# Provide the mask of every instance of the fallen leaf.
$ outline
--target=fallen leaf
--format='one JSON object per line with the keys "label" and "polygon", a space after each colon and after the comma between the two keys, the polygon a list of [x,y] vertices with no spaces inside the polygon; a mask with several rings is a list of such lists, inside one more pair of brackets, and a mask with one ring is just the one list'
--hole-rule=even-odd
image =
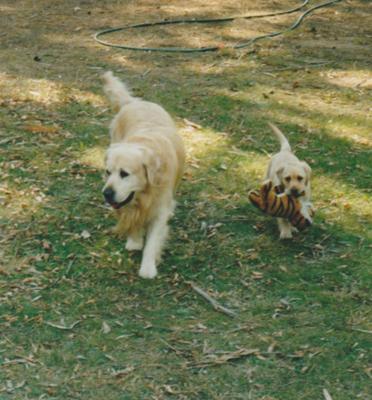
{"label": "fallen leaf", "polygon": [[109,354],[105,354],[105,357],[111,361],[116,362],[118,361],[114,358],[114,357]]}
{"label": "fallen leaf", "polygon": [[87,239],[91,237],[91,234],[86,230],[84,230],[80,235],[83,239]]}
{"label": "fallen leaf", "polygon": [[174,391],[170,385],[164,385],[164,388],[167,393],[173,395],[177,394],[178,393]]}
{"label": "fallen leaf", "polygon": [[42,247],[47,250],[51,249],[51,245],[48,241],[44,240],[42,242]]}
{"label": "fallen leaf", "polygon": [[347,202],[346,202],[342,205],[345,207],[343,208],[347,210],[351,209],[351,204]]}
{"label": "fallen leaf", "polygon": [[109,334],[107,333],[111,332],[111,327],[104,321],[102,324],[102,326],[101,331],[105,334]]}
{"label": "fallen leaf", "polygon": [[263,278],[263,274],[261,272],[253,271],[252,272],[252,277],[253,279],[257,279],[258,280]]}

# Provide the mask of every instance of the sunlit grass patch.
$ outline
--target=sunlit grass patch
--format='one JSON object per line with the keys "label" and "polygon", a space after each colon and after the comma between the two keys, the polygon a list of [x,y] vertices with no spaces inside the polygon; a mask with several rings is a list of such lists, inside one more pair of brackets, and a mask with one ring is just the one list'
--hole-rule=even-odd
{"label": "sunlit grass patch", "polygon": [[72,101],[76,101],[93,105],[102,107],[106,104],[103,99],[103,97],[87,91],[81,90],[75,87],[68,87],[62,82],[58,83],[48,79],[23,79],[16,76],[4,73],[0,73],[0,87],[1,91],[0,96],[6,101],[10,100],[12,102],[16,101],[29,102],[33,102],[47,106],[59,103],[64,103]]}
{"label": "sunlit grass patch", "polygon": [[105,150],[102,146],[96,146],[84,151],[83,152],[80,158],[76,161],[81,162],[81,163],[98,169],[103,170],[104,166],[104,162]]}
{"label": "sunlit grass patch", "polygon": [[266,173],[267,167],[269,160],[269,156],[263,156],[253,152],[246,152],[243,160],[241,160],[235,168],[237,172],[241,175],[243,179],[247,179],[247,181],[252,181],[256,183],[261,183],[264,179]]}
{"label": "sunlit grass patch", "polygon": [[190,154],[192,156],[203,156],[213,155],[213,150],[217,151],[221,149],[226,148],[228,141],[226,133],[216,131],[199,125],[191,121],[185,120],[181,125],[179,131],[181,135],[184,139],[186,144],[187,150],[187,154]]}
{"label": "sunlit grass patch", "polygon": [[330,83],[335,84],[339,86],[344,87],[356,89],[372,89],[372,72],[366,69],[364,70],[355,69],[357,70],[346,70],[342,71],[338,70],[329,71],[328,73],[325,73]]}
{"label": "sunlit grass patch", "polygon": [[38,209],[48,202],[48,198],[41,188],[34,186],[24,189],[17,188],[16,185],[5,182],[0,187],[0,199],[1,205],[0,214],[0,218],[8,219],[16,223],[16,221],[29,217],[36,213]]}
{"label": "sunlit grass patch", "polygon": [[346,102],[342,99],[340,100],[337,92],[331,90],[324,94],[323,90],[309,88],[305,86],[297,88],[289,87],[285,89],[279,88],[274,88],[269,85],[256,84],[252,87],[233,93],[228,91],[220,92],[223,95],[230,98],[232,102],[237,100],[247,104],[247,108],[252,101],[261,106],[260,114],[268,120],[273,120],[300,125],[305,125],[312,129],[317,128],[321,128],[333,137],[342,137],[358,144],[372,146],[368,114],[369,106],[368,96],[360,103],[357,109],[354,103]]}
{"label": "sunlit grass patch", "polygon": [[328,178],[324,176],[315,176],[313,180],[314,194],[315,203],[322,211],[326,222],[330,224],[335,224],[345,230],[356,233],[362,234],[371,239],[372,234],[370,225],[372,222],[371,195],[361,191],[342,181],[337,179]]}

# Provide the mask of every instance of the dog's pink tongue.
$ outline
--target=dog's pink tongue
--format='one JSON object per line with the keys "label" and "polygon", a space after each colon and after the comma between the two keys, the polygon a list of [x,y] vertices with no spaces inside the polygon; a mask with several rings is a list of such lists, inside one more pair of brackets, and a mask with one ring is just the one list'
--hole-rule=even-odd
{"label": "dog's pink tongue", "polygon": [[113,203],[111,204],[114,209],[118,209],[119,208],[119,204],[115,203]]}

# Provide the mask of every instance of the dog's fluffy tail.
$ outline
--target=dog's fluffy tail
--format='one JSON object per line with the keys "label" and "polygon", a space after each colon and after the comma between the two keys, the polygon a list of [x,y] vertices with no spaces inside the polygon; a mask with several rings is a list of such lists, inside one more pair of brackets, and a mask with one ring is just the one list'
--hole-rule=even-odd
{"label": "dog's fluffy tail", "polygon": [[136,98],[132,96],[125,84],[116,77],[115,77],[111,71],[107,71],[103,76],[104,86],[104,91],[108,97],[112,104],[115,109],[118,110],[125,105],[135,100]]}
{"label": "dog's fluffy tail", "polygon": [[268,124],[279,140],[279,141],[281,145],[281,151],[291,151],[291,147],[287,139],[281,131],[277,126],[269,122]]}

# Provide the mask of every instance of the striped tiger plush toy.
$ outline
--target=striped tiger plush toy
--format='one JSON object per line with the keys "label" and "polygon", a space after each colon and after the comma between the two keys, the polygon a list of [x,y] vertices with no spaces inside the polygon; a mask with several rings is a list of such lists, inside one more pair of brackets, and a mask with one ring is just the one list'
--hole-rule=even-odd
{"label": "striped tiger plush toy", "polygon": [[284,194],[284,188],[280,186],[274,186],[271,181],[265,181],[259,190],[252,190],[249,194],[249,198],[253,205],[254,205],[266,214],[275,217],[288,219],[293,226],[300,230],[304,229],[312,224],[312,219],[314,212],[311,203],[303,203],[295,197]]}

